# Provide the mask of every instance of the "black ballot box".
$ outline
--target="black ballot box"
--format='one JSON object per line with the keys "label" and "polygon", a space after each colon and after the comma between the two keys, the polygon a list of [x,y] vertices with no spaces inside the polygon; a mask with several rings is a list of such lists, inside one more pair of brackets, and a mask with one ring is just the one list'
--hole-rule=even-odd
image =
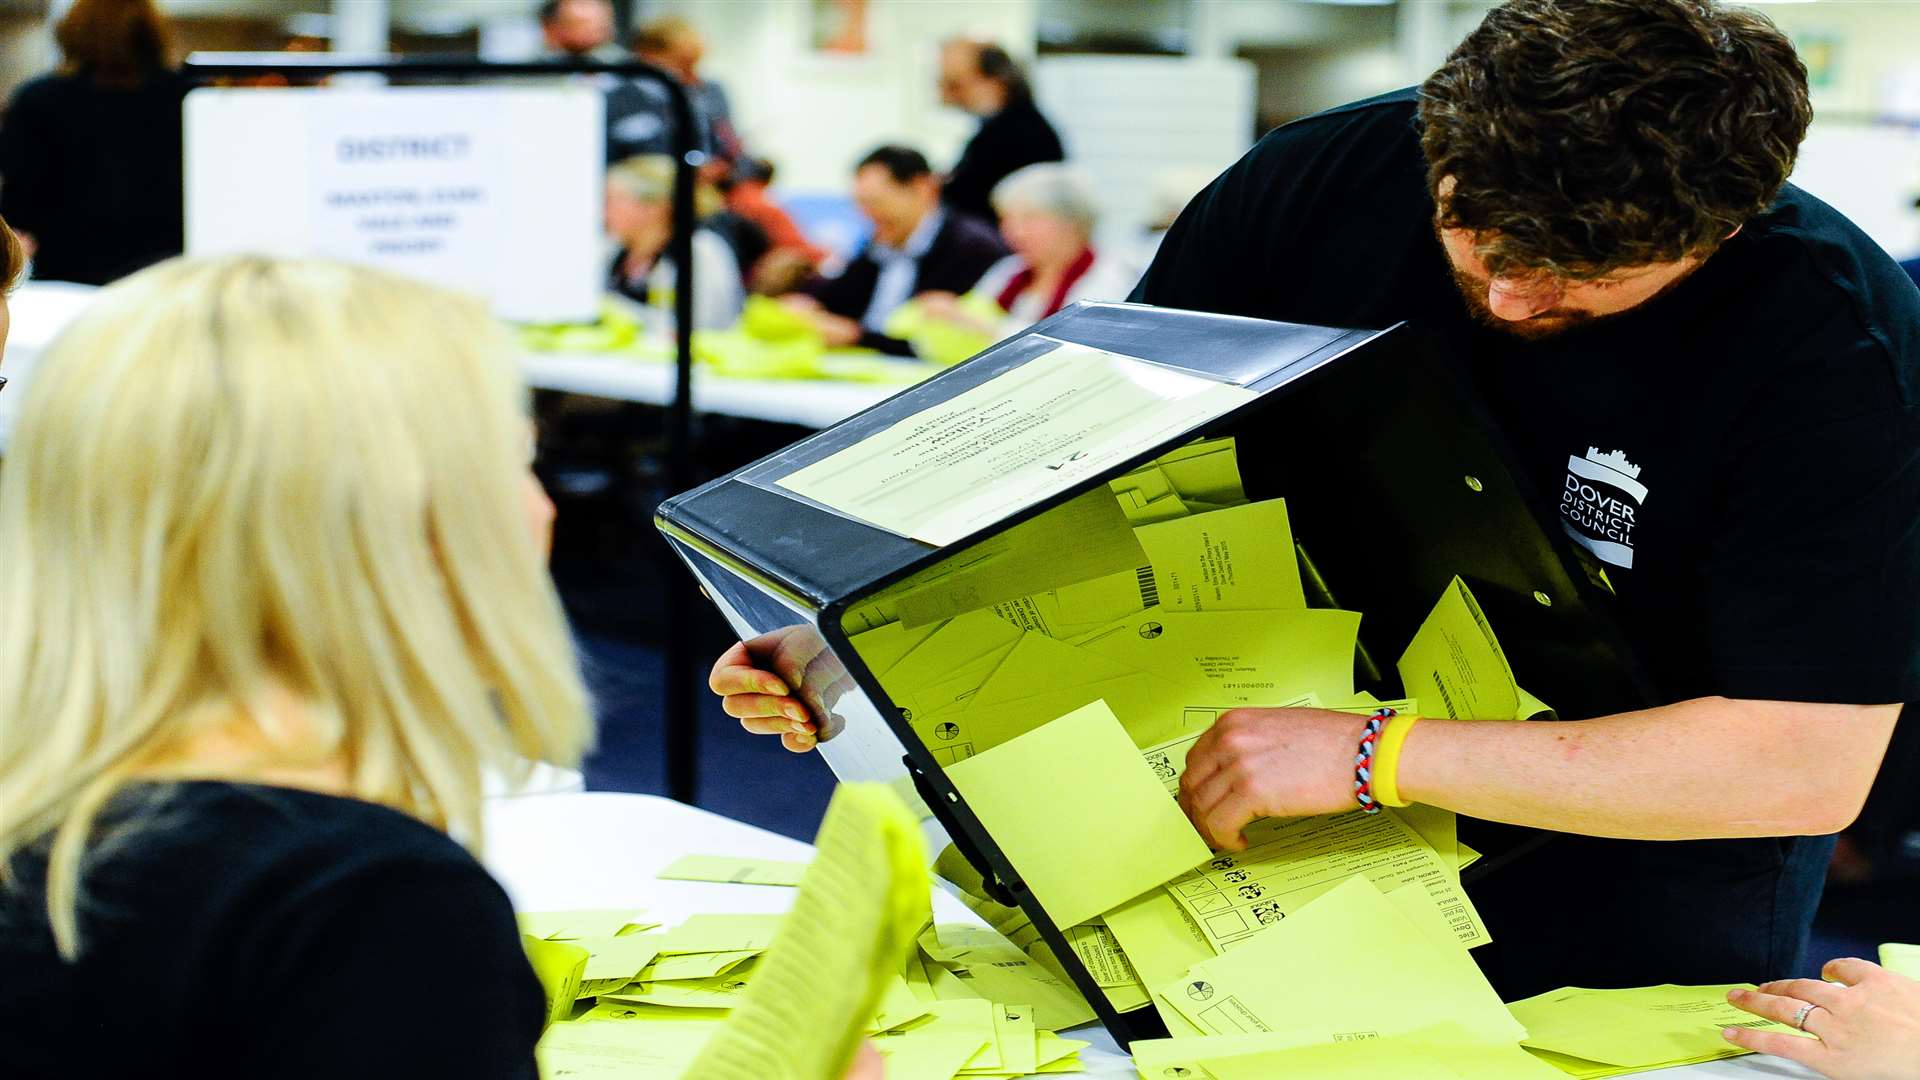
{"label": "black ballot box", "polygon": [[[1361,613],[1351,659],[1351,690],[1384,700],[1407,697],[1395,663],[1448,590],[1463,582],[1496,634],[1515,680],[1566,720],[1647,706],[1652,692],[1611,620],[1605,580],[1584,570],[1546,498],[1518,475],[1457,362],[1413,327],[1350,331],[1120,304],[1080,303],[851,419],[661,505],[656,523],[735,631],[790,681],[824,735],[818,750],[841,780],[886,782],[924,802],[930,839],[963,855],[994,900],[1021,909],[1103,1021],[1122,1043],[1167,1031],[1152,1007],[1116,1009],[1027,880],[1042,870],[1009,857],[1006,831],[987,828],[946,771],[978,750],[938,710],[957,707],[929,677],[907,690],[883,677],[916,649],[916,671],[951,675],[950,698],[976,692],[966,675],[1000,662],[962,650],[943,657],[939,629],[987,610],[1029,635],[1060,614],[1032,598],[1070,596],[1093,559],[1149,637],[1193,588],[1143,564],[1130,586],[1125,555],[1099,549],[1116,500],[1130,522],[1151,519],[1172,466],[1140,467],[1231,441],[1240,505],[1283,499],[1293,552],[1281,554],[1307,608]],[[1062,714],[1100,695],[1101,681],[1067,665],[1034,680],[1029,697]],[[1494,873],[1534,839],[1516,831],[1478,839],[1487,857],[1466,874]],[[1259,535],[1234,540],[1239,575],[1259,573]],[[1286,704],[1238,684],[1219,704]],[[1467,715],[1456,701],[1420,701],[1423,715]],[[1204,509],[1221,495],[1173,492]],[[1167,720],[1205,727],[1213,714]]]}

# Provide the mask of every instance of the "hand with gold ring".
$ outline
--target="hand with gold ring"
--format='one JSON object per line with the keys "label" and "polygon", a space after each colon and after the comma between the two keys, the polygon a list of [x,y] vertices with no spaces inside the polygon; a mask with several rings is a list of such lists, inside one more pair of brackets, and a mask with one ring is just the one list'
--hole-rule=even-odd
{"label": "hand with gold ring", "polygon": [[1751,991],[1736,989],[1729,994],[1730,1002],[1745,1011],[1801,1029],[1813,1038],[1742,1028],[1725,1028],[1722,1037],[1740,1047],[1797,1061],[1833,1080],[1920,1080],[1920,983],[1860,959],[1842,959],[1829,962],[1822,971],[1823,980],[1797,979],[1766,983]]}

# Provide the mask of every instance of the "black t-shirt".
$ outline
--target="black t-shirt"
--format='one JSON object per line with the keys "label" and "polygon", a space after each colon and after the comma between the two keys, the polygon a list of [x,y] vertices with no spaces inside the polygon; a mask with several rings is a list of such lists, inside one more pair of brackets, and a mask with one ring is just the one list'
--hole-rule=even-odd
{"label": "black t-shirt", "polygon": [[1002,111],[984,119],[945,180],[942,199],[952,209],[994,223],[998,218],[989,201],[994,187],[1009,174],[1027,165],[1064,160],[1064,151],[1059,136],[1029,96],[1011,98]]}
{"label": "black t-shirt", "polygon": [[174,71],[157,71],[136,87],[103,87],[85,75],[50,75],[27,82],[13,96],[0,129],[0,212],[14,228],[32,234],[37,242],[34,277],[101,285],[183,251],[182,99],[190,84]]}
{"label": "black t-shirt", "polygon": [[[1380,328],[1407,319],[1437,334],[1478,387],[1532,484],[1551,500],[1576,551],[1618,594],[1614,614],[1666,702],[1708,696],[1875,705],[1920,699],[1920,291],[1879,248],[1830,207],[1791,186],[1677,288],[1628,313],[1543,342],[1525,342],[1471,321],[1436,236],[1411,90],[1314,116],[1274,131],[1191,202],[1170,232],[1133,298],[1147,303],[1315,324]],[[1506,973],[1502,990],[1770,978],[1798,967],[1830,841],[1793,839],[1659,844],[1566,839],[1486,883],[1510,929],[1493,965]],[[1704,782],[1739,783],[1711,776],[1711,748],[1703,748]]]}
{"label": "black t-shirt", "polygon": [[56,954],[44,904],[44,847],[15,855],[13,884],[0,887],[0,1072],[9,1079],[174,1076],[259,1080],[312,1077],[531,1078],[544,1013],[542,993],[522,950],[510,902],[474,858],[441,832],[395,811],[361,801],[274,787],[195,782],[130,787],[107,809],[84,877],[80,959],[70,965]]}

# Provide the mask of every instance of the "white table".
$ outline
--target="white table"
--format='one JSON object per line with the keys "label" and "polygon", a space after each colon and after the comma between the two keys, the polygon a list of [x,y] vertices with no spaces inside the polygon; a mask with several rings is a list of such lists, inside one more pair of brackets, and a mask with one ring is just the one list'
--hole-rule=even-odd
{"label": "white table", "polygon": [[[817,380],[769,380],[726,378],[697,369],[694,382],[694,407],[700,412],[820,428],[828,427],[897,393],[908,384]],[[96,287],[66,283],[28,281],[7,300],[13,321],[0,371],[13,383],[0,397],[0,451],[6,446],[25,385],[40,354],[92,299]],[[651,363],[616,354],[524,353],[519,360],[522,373],[530,386],[662,406],[672,398],[675,371],[671,364]]]}
{"label": "white table", "polygon": [[[796,890],[778,887],[658,880],[655,873],[684,854],[721,854],[789,860],[811,859],[811,845],[659,797],[610,793],[578,793],[489,800],[485,860],[521,911],[633,906],[645,908],[651,917],[669,925],[697,912],[774,913],[789,908]],[[1750,1056],[1646,1074],[1676,1080],[1787,1078],[1805,1080],[1816,1075],[1790,1062]],[[1093,1043],[1080,1053],[1089,1076],[1131,1080],[1138,1074],[1102,1026],[1092,1023],[1064,1034]],[[976,917],[949,895],[934,891],[935,920],[979,922]]]}
{"label": "white table", "polygon": [[[828,427],[899,392],[907,383],[865,383],[822,380],[767,380],[728,378],[695,369],[693,403],[698,412],[793,424],[817,429]],[[532,387],[663,406],[673,395],[675,368],[669,364],[641,361],[619,355],[530,353],[521,356],[521,373]]]}

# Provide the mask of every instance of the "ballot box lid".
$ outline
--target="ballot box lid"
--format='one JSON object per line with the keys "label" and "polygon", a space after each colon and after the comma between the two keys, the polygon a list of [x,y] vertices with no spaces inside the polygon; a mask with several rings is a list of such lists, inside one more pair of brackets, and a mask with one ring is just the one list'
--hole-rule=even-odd
{"label": "ballot box lid", "polygon": [[[859,595],[928,561],[939,548],[828,510],[779,487],[782,478],[985,383],[1065,343],[1089,346],[1260,392],[1285,384],[1378,336],[1382,331],[1335,329],[1128,304],[1081,302],[970,360],[768,457],[661,504],[658,517],[680,539],[697,538],[706,554],[753,575],[800,607],[821,610]],[[1055,496],[1029,507],[1022,517],[1061,500]],[[1006,524],[1002,521],[983,523],[983,532]]]}

